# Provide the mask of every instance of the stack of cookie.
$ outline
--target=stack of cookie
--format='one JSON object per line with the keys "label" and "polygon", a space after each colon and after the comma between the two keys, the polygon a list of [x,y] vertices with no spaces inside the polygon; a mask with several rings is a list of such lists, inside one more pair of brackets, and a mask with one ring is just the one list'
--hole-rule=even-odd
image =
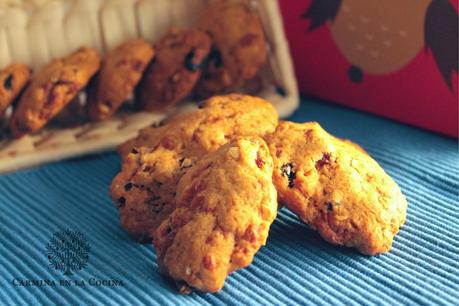
{"label": "stack of cookie", "polygon": [[215,96],[201,103],[198,110],[171,118],[159,126],[152,126],[141,131],[138,137],[120,146],[118,151],[122,157],[122,170],[114,179],[111,186],[111,196],[119,209],[121,224],[132,237],[141,241],[152,241],[156,250],[158,263],[163,272],[179,283],[182,292],[188,292],[191,287],[206,292],[215,292],[222,288],[228,274],[251,263],[255,254],[266,242],[270,226],[275,219],[279,202],[294,212],[310,227],[316,230],[326,240],[334,244],[357,248],[362,254],[373,255],[389,251],[393,238],[406,218],[407,203],[398,186],[364,150],[352,142],[334,137],[313,122],[306,123],[278,122],[277,113],[269,102],[255,97],[233,94],[225,96]]}
{"label": "stack of cookie", "polygon": [[184,29],[173,28],[153,46],[141,39],[132,39],[109,51],[102,60],[94,49],[83,47],[66,57],[54,60],[39,71],[34,76],[24,64],[13,64],[0,72],[0,116],[17,99],[8,125],[13,137],[18,138],[26,134],[38,131],[59,114],[84,90],[88,88],[88,97],[84,110],[89,118],[96,121],[108,119],[118,110],[131,94],[135,94],[138,109],[149,111],[163,111],[189,96],[206,97],[242,90],[248,92],[262,89],[258,73],[267,60],[267,44],[260,18],[246,3],[222,0],[213,2],[202,14],[194,28]]}

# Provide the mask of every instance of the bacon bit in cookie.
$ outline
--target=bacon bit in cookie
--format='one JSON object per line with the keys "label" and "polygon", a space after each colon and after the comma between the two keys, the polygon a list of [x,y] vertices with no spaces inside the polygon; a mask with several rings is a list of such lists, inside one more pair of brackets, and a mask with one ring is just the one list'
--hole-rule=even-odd
{"label": "bacon bit in cookie", "polygon": [[125,184],[124,189],[126,190],[124,191],[129,191],[133,186],[133,184],[129,182],[130,183]]}
{"label": "bacon bit in cookie", "polygon": [[289,188],[293,188],[295,183],[294,182],[296,178],[296,174],[294,170],[295,166],[295,164],[293,163],[289,163],[282,165],[281,169],[282,175],[288,178],[288,186]]}
{"label": "bacon bit in cookie", "polygon": [[333,210],[333,204],[331,202],[327,202],[326,205],[327,211],[332,212]]}
{"label": "bacon bit in cookie", "polygon": [[173,139],[167,136],[162,139],[162,143],[163,147],[169,150],[173,150],[175,147],[175,143]]}
{"label": "bacon bit in cookie", "polygon": [[256,41],[258,36],[256,34],[250,33],[242,37],[239,42],[241,46],[246,47],[251,45]]}
{"label": "bacon bit in cookie", "polygon": [[280,157],[280,156],[282,153],[282,149],[280,148],[276,148],[276,157]]}
{"label": "bacon bit in cookie", "polygon": [[118,200],[118,208],[122,208],[125,204],[126,203],[126,199],[124,197],[120,197]]}
{"label": "bacon bit in cookie", "polygon": [[208,237],[205,242],[207,243],[205,244],[211,244],[213,241],[213,236],[208,236]]}
{"label": "bacon bit in cookie", "polygon": [[306,131],[305,131],[304,135],[306,138],[310,138],[313,132],[311,129]]}
{"label": "bacon bit in cookie", "polygon": [[242,238],[245,240],[249,241],[249,242],[253,243],[257,241],[257,234],[255,230],[254,229],[253,225],[249,225],[246,229]]}
{"label": "bacon bit in cookie", "polygon": [[330,153],[326,152],[328,153],[324,153],[320,161],[319,159],[315,164],[316,169],[319,170],[324,166],[330,164],[330,157],[331,157]]}
{"label": "bacon bit in cookie", "polygon": [[261,169],[263,167],[264,163],[264,162],[259,153],[258,151],[257,153],[257,157],[255,161],[257,166],[257,167]]}
{"label": "bacon bit in cookie", "polygon": [[213,256],[211,255],[207,255],[203,258],[202,262],[205,269],[212,270],[216,268],[216,262]]}
{"label": "bacon bit in cookie", "polygon": [[11,73],[10,76],[9,74],[5,80],[4,79],[4,83],[3,85],[6,90],[11,90],[12,88],[13,76]]}

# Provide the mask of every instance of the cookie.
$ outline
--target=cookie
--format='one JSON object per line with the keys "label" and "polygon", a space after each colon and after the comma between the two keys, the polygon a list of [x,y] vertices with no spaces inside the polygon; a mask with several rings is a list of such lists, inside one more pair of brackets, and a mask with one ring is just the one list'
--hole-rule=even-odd
{"label": "cookie", "polygon": [[139,87],[139,101],[142,108],[149,111],[161,110],[175,104],[187,96],[193,89],[201,74],[201,68],[210,50],[211,44],[210,38],[204,33],[195,29],[171,29],[155,46],[157,54],[155,59],[149,67]]}
{"label": "cookie", "polygon": [[185,114],[176,116],[163,123],[162,126],[152,126],[140,131],[139,136],[119,146],[118,151],[121,156],[126,156],[134,148],[143,146],[154,147],[169,137],[171,142],[181,143],[177,146],[186,147],[191,154],[198,156],[215,150],[224,144],[238,136],[264,135],[273,132],[278,122],[278,115],[272,104],[261,98],[237,94],[232,94],[223,96],[215,96],[200,103],[198,110]]}
{"label": "cookie", "polygon": [[111,196],[120,213],[120,224],[127,230],[131,237],[141,242],[145,242],[150,241],[150,229],[155,228],[159,225],[161,221],[168,217],[174,206],[168,203],[172,203],[175,195],[175,188],[181,173],[185,168],[180,169],[182,162],[178,152],[171,150],[163,146],[161,146],[153,150],[146,148],[140,148],[127,156],[123,161],[122,170],[114,179],[111,186]]}
{"label": "cookie", "polygon": [[277,207],[277,194],[272,182],[273,164],[268,148],[262,138],[241,138],[225,145],[218,150],[199,160],[180,180],[177,187],[176,208],[167,220],[162,223],[155,233],[153,242],[156,250],[158,263],[163,272],[175,280],[184,282],[190,287],[206,292],[215,292],[221,289],[228,274],[249,265],[257,252],[266,242],[270,226],[276,217]]}
{"label": "cookie", "polygon": [[88,112],[91,118],[98,120],[108,119],[122,104],[137,85],[141,79],[145,69],[155,55],[152,46],[142,39],[132,39],[120,45],[106,55],[94,84],[90,89],[88,107]]}
{"label": "cookie", "polygon": [[1,71],[0,72],[0,117],[8,107],[18,96],[29,80],[31,75],[31,71],[26,65],[22,64],[11,64]]}
{"label": "cookie", "polygon": [[239,95],[213,97],[201,104],[202,108],[186,114],[179,115],[165,122],[162,126],[152,127],[143,130],[138,137],[120,146],[119,151],[122,156],[122,170],[114,179],[111,186],[111,195],[116,205],[120,206],[120,217],[123,228],[134,238],[141,241],[150,240],[150,232],[160,224],[173,206],[176,188],[179,179],[201,157],[216,150],[226,143],[235,139],[240,136],[261,136],[274,131],[278,121],[277,113],[271,104],[259,98]]}
{"label": "cookie", "polygon": [[198,83],[196,91],[198,95],[206,97],[216,94],[228,93],[235,90],[247,80],[254,78],[261,67],[267,60],[267,44],[262,23],[257,13],[244,3],[227,1],[218,1],[213,4],[208,6],[207,10],[201,15],[198,28],[209,34],[212,39],[213,44],[213,48],[209,58],[207,67]]}
{"label": "cookie", "polygon": [[273,179],[281,201],[308,225],[319,233],[325,240],[334,244],[354,247],[364,254],[374,255],[388,251],[391,247],[393,238],[404,223],[406,218],[407,203],[398,186],[392,179],[363,149],[349,141],[335,138],[322,129],[318,123],[311,122],[302,124],[287,122],[281,122],[274,133],[266,137],[274,162],[274,172]]}
{"label": "cookie", "polygon": [[90,48],[81,48],[64,58],[54,60],[35,75],[21,97],[10,122],[10,128],[15,138],[19,138],[25,134],[37,131],[43,127],[47,122],[55,116],[83,89],[90,79],[99,69],[100,59],[96,51]]}

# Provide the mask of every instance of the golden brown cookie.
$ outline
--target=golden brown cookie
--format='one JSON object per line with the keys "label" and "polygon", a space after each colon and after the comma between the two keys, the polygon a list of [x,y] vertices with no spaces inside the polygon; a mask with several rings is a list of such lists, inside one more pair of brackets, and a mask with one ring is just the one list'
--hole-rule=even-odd
{"label": "golden brown cookie", "polygon": [[139,240],[148,240],[150,233],[167,215],[173,205],[173,201],[178,180],[200,157],[216,150],[228,142],[240,136],[261,136],[274,131],[278,121],[277,113],[271,104],[259,98],[239,95],[213,97],[201,104],[202,108],[190,113],[179,115],[167,121],[161,126],[148,128],[141,131],[139,137],[120,146],[119,151],[123,158],[122,170],[114,179],[111,186],[111,194],[113,199],[118,206],[122,206],[120,213],[121,222],[126,231]]}
{"label": "golden brown cookie", "polygon": [[26,65],[17,63],[19,64],[12,64],[8,66],[0,72],[0,117],[10,104],[16,99],[23,89],[28,82],[31,74],[31,71]]}
{"label": "golden brown cookie", "polygon": [[213,4],[208,6],[207,10],[201,15],[198,28],[207,33],[211,36],[213,44],[213,49],[209,57],[208,64],[197,86],[197,94],[201,96],[208,96],[230,92],[242,85],[244,81],[254,78],[260,68],[267,60],[267,45],[261,21],[258,15],[250,7],[243,3],[237,3],[229,1],[218,1]]}
{"label": "golden brown cookie", "polygon": [[204,33],[195,29],[178,29],[172,28],[155,46],[157,54],[155,59],[149,67],[139,87],[139,101],[142,108],[150,111],[161,110],[167,107],[175,104],[187,96],[192,90],[200,76],[202,66],[210,50],[211,42],[210,38]]}
{"label": "golden brown cookie", "polygon": [[64,58],[54,60],[35,75],[26,89],[17,106],[10,122],[10,127],[14,136],[18,138],[27,133],[35,132],[40,129],[51,119],[57,114],[73,99],[99,69],[100,59],[96,51],[90,48],[81,48]]}
{"label": "golden brown cookie", "polygon": [[114,179],[111,186],[111,196],[120,213],[120,224],[127,230],[131,237],[141,242],[145,242],[150,240],[150,229],[155,228],[159,225],[161,221],[168,217],[174,206],[169,204],[173,201],[176,192],[175,188],[181,173],[188,168],[182,166],[184,161],[176,151],[163,146],[160,146],[154,150],[147,148],[140,148],[127,156],[124,160],[121,171]]}
{"label": "golden brown cookie", "polygon": [[154,244],[157,254],[158,263],[164,273],[177,281],[183,281],[189,286],[205,292],[215,292],[221,289],[227,276],[234,271],[248,266],[257,252],[266,242],[270,226],[275,218],[277,210],[277,194],[272,181],[273,165],[269,151],[264,141],[260,137],[242,138],[229,143],[198,161],[180,180],[177,189],[176,208],[169,218],[163,222],[154,235]]}
{"label": "golden brown cookie", "polygon": [[135,147],[154,147],[167,138],[171,147],[177,143],[180,148],[186,146],[188,151],[197,156],[214,151],[224,144],[238,136],[264,135],[273,131],[278,124],[278,115],[272,104],[261,98],[237,94],[232,94],[224,96],[215,96],[200,103],[198,110],[171,118],[160,126],[153,126],[140,131],[139,136],[119,146],[118,151],[121,156],[126,156]]}
{"label": "golden brown cookie", "polygon": [[274,133],[266,137],[274,162],[274,172],[273,179],[281,201],[327,241],[332,243],[356,248],[364,254],[374,255],[388,251],[391,247],[393,238],[405,221],[406,217],[407,203],[398,186],[392,179],[362,148],[350,142],[333,137],[314,122],[300,124],[289,122],[281,122]]}
{"label": "golden brown cookie", "polygon": [[142,78],[143,72],[154,56],[154,52],[152,46],[142,39],[132,39],[120,45],[106,55],[94,85],[90,90],[88,110],[90,117],[96,120],[102,120],[108,118],[118,109]]}

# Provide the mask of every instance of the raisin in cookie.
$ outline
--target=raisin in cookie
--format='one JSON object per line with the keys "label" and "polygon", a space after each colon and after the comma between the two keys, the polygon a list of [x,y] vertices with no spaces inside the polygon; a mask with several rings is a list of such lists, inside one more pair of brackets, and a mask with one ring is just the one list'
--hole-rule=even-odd
{"label": "raisin in cookie", "polygon": [[212,98],[202,103],[201,108],[190,113],[179,115],[167,121],[161,126],[148,128],[141,131],[139,137],[120,146],[119,150],[123,160],[122,170],[114,179],[111,186],[111,194],[114,201],[120,207],[120,216],[122,225],[131,236],[139,240],[148,240],[151,232],[164,218],[173,207],[173,201],[178,180],[200,157],[216,150],[228,142],[240,136],[262,136],[274,131],[278,121],[277,113],[271,104],[259,98],[239,95],[231,95]]}
{"label": "raisin in cookie", "polygon": [[100,59],[96,51],[90,48],[81,48],[64,58],[54,60],[35,75],[32,79],[21,98],[10,122],[10,127],[14,136],[18,138],[27,133],[34,132],[42,128],[46,123],[60,112],[78,93],[98,70],[100,65]]}
{"label": "raisin in cookie", "polygon": [[16,98],[20,94],[22,90],[28,82],[31,74],[30,69],[26,65],[22,64],[11,64],[1,71],[0,72],[0,117],[7,108]]}
{"label": "raisin in cookie", "polygon": [[201,67],[207,56],[210,50],[211,41],[208,35],[196,29],[171,29],[155,46],[157,54],[155,59],[149,67],[139,87],[139,101],[142,108],[149,111],[160,110],[175,104],[187,96],[192,90],[201,74]]}
{"label": "raisin in cookie", "polygon": [[350,142],[333,137],[314,122],[301,124],[286,122],[281,122],[274,133],[266,137],[274,162],[274,172],[273,179],[282,202],[312,228],[318,231],[325,240],[332,243],[356,248],[364,254],[374,255],[388,251],[391,247],[393,238],[406,218],[407,203],[398,186],[392,179],[362,148]]}
{"label": "raisin in cookie", "polygon": [[254,78],[260,68],[267,60],[267,45],[261,21],[258,15],[249,7],[243,3],[237,3],[229,1],[218,1],[207,8],[200,18],[198,28],[207,33],[211,36],[213,44],[213,49],[209,57],[208,64],[206,69],[197,86],[197,94],[205,97],[217,94],[227,93],[236,89],[246,80]]}
{"label": "raisin in cookie", "polygon": [[154,55],[153,47],[142,39],[132,39],[120,45],[106,55],[97,78],[90,90],[88,108],[90,117],[96,120],[102,120],[109,117],[119,108],[141,79],[145,69],[152,59]]}
{"label": "raisin in cookie", "polygon": [[177,188],[176,207],[168,219],[163,222],[154,234],[154,243],[157,253],[158,263],[164,273],[177,281],[183,281],[189,286],[205,292],[215,292],[221,289],[228,274],[249,265],[257,252],[266,242],[270,226],[275,218],[277,210],[277,194],[272,182],[273,164],[267,146],[261,138],[242,138],[229,143],[198,161],[180,180]]}

